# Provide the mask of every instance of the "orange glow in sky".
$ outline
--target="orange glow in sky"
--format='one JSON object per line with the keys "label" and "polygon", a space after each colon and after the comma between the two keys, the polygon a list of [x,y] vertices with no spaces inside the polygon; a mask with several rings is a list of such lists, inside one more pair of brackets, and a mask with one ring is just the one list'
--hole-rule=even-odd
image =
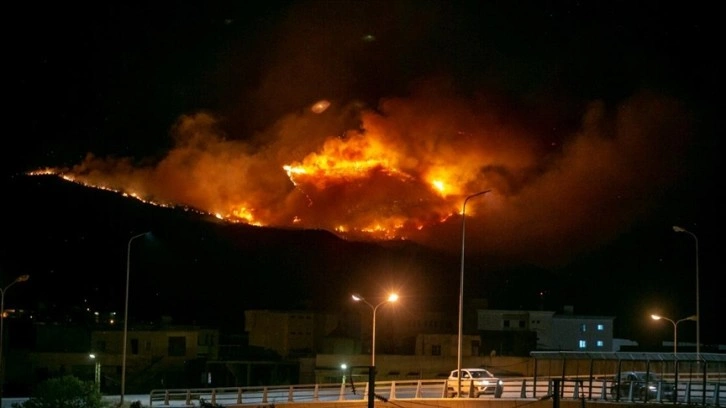
{"label": "orange glow in sky", "polygon": [[[505,122],[490,111],[477,111],[471,101],[425,93],[407,98],[387,99],[376,109],[358,109],[359,127],[342,129],[336,115],[350,114],[351,108],[332,105],[285,116],[253,144],[242,135],[236,139],[221,135],[218,121],[210,112],[180,116],[173,129],[176,145],[154,164],[137,165],[129,158],[101,158],[89,153],[84,161],[70,168],[42,169],[33,174],[55,174],[72,182],[116,192],[156,205],[185,207],[229,221],[264,226],[324,229],[350,239],[396,240],[406,239],[453,251],[459,246],[461,204],[467,195],[487,189],[492,192],[467,204],[467,232],[469,244],[515,256],[522,246],[530,247],[528,255],[534,258],[570,248],[595,244],[593,230],[610,237],[651,204],[648,199],[670,182],[659,176],[677,152],[679,120],[664,126],[679,108],[669,99],[634,95],[614,116],[605,114],[602,105],[592,104],[579,130],[561,137],[556,149],[541,136],[512,122]],[[654,145],[676,148],[646,162],[642,160]],[[616,129],[616,134],[605,134],[602,129]],[[672,132],[672,143],[664,143]]]}

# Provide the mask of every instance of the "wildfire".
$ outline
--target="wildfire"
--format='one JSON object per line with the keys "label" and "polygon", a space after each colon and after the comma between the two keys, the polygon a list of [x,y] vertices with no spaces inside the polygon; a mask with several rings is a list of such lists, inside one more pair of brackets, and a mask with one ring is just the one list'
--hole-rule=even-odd
{"label": "wildfire", "polygon": [[[64,169],[48,168],[27,172],[26,174],[30,176],[50,176],[50,175],[59,177],[66,181],[81,185],[85,187],[108,191],[119,194],[125,197],[134,199],[150,205],[169,208],[173,208],[180,207],[188,211],[193,211],[201,214],[205,212],[198,209],[174,204],[166,203],[145,199],[135,192],[126,192],[121,189],[113,188],[100,184],[94,184],[89,182],[83,181],[83,177],[68,173]],[[220,214],[215,214],[209,213],[220,219],[228,219]]]}
{"label": "wildfire", "polygon": [[302,161],[283,166],[293,184],[297,184],[296,179],[305,177],[306,181],[318,189],[322,190],[332,184],[349,182],[368,177],[370,172],[377,169],[390,175],[398,177],[403,180],[411,177],[395,168],[396,158],[393,153],[389,150],[378,140],[359,135],[345,140],[337,138],[327,140],[320,153],[312,153],[305,157]]}
{"label": "wildfire", "polygon": [[[564,258],[573,253],[572,244],[586,249],[598,239],[597,229],[607,238],[643,211],[657,199],[670,183],[662,174],[673,171],[672,157],[680,157],[691,121],[682,118],[682,105],[668,98],[637,94],[612,115],[603,104],[593,103],[584,114],[582,127],[560,136],[563,145],[552,150],[534,122],[522,124],[484,99],[458,99],[432,90],[404,98],[385,99],[374,111],[353,102],[345,108],[321,99],[315,106],[285,116],[256,135],[227,135],[211,112],[182,115],[172,128],[174,147],[155,161],[135,161],[131,158],[100,158],[90,154],[80,163],[70,168],[48,168],[36,170],[30,175],[54,175],[85,186],[111,191],[149,204],[193,211],[228,222],[271,227],[326,230],[351,239],[394,240],[405,239],[457,251],[455,240],[459,225],[451,221],[461,216],[463,200],[474,192],[492,190],[485,199],[475,200],[466,208],[471,234],[479,234],[480,246],[518,256],[520,247],[529,246],[532,258],[549,257],[561,247]],[[640,159],[650,154],[655,145],[661,152],[646,163]],[[613,194],[610,187],[615,185],[624,193]]]}
{"label": "wildfire", "polygon": [[[32,175],[56,175],[67,181],[94,188],[115,192],[148,204],[167,207],[180,207],[210,215],[221,220],[258,226],[270,226],[291,225],[303,228],[318,227],[326,222],[323,212],[344,209],[339,214],[331,213],[330,225],[324,226],[342,236],[352,236],[381,240],[406,239],[409,231],[420,231],[433,224],[445,222],[450,216],[457,213],[457,198],[446,200],[456,188],[445,181],[446,173],[441,169],[430,172],[430,182],[397,167],[399,160],[395,151],[386,147],[381,140],[358,135],[348,139],[334,138],[326,141],[319,152],[310,153],[299,161],[283,164],[282,169],[295,189],[303,194],[306,208],[321,207],[321,214],[313,210],[290,214],[288,208],[275,214],[273,210],[262,211],[260,201],[255,199],[257,192],[251,191],[249,200],[231,200],[221,205],[212,199],[216,208],[208,208],[194,200],[170,204],[159,199],[160,195],[132,191],[129,186],[131,179],[145,191],[154,190],[140,181],[140,177],[131,175],[121,182],[111,174],[91,173],[83,169],[93,166],[94,159],[72,170],[46,168],[28,173]],[[370,195],[376,189],[382,192],[392,192],[391,196],[384,194]]]}
{"label": "wildfire", "polygon": [[[437,131],[424,128],[394,129],[375,114],[362,114],[363,126],[335,136],[316,138],[301,134],[306,124],[287,123],[278,140],[262,147],[228,140],[219,135],[216,120],[210,114],[200,114],[181,117],[175,128],[177,146],[153,166],[139,166],[126,159],[99,158],[90,154],[83,162],[69,169],[46,168],[29,173],[33,175],[53,174],[71,182],[114,192],[153,205],[188,209],[230,222],[264,226],[328,230],[344,237],[381,240],[408,239],[432,226],[443,223],[458,213],[464,193],[474,190],[487,181],[478,173],[482,147],[462,141],[462,145],[471,151],[456,153],[458,149],[426,141]],[[323,121],[335,112],[327,101],[321,101],[307,115]],[[470,134],[451,131],[453,140]],[[286,136],[295,142],[284,143]],[[292,147],[300,142],[302,147]]]}

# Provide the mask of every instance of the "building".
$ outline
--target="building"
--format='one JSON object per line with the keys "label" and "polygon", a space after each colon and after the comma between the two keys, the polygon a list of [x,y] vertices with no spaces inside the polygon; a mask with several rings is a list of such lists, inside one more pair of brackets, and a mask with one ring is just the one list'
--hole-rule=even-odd
{"label": "building", "polygon": [[[73,375],[83,380],[98,381],[101,391],[107,393],[120,393],[123,364],[123,331],[116,329],[95,330],[86,328],[51,324],[37,324],[33,327],[35,343],[30,350],[17,350],[14,354],[13,369],[5,379],[19,392],[46,379],[66,375]],[[205,385],[206,361],[218,357],[219,330],[190,326],[170,326],[157,327],[132,327],[127,331],[126,370],[126,391],[132,393],[137,390],[146,392],[150,388],[163,388],[197,386]]]}
{"label": "building", "polygon": [[[209,347],[218,343],[219,335],[217,330],[206,329],[190,326],[170,326],[162,328],[132,328],[127,334],[126,368],[127,376],[127,388],[134,389],[134,385],[153,384],[158,387],[165,387],[172,384],[203,384],[205,379],[200,377],[199,372],[204,370],[204,364],[207,359],[216,356],[216,347]],[[91,333],[92,352],[96,354],[101,366],[101,372],[111,378],[115,377],[114,373],[123,363],[123,338],[118,331],[102,331],[96,330]]]}
{"label": "building", "polygon": [[552,332],[553,334],[549,349],[553,350],[574,351],[613,351],[613,325],[614,317],[601,316],[560,315],[553,318]]}
{"label": "building", "polygon": [[[450,336],[454,335],[453,349],[456,354],[458,325],[456,315],[451,313],[420,311],[413,313],[397,313],[393,306],[387,309],[379,310],[377,318],[377,343],[376,347],[377,353],[408,355],[431,353],[435,355],[447,355],[450,351]],[[370,346],[372,339],[372,323],[369,317],[360,320],[361,326],[360,330],[365,351],[371,352]],[[437,338],[435,342],[422,341],[422,334],[430,339]],[[426,346],[420,350],[420,346]]]}
{"label": "building", "polygon": [[[245,333],[221,336],[217,330],[193,326],[186,327],[163,324],[153,327],[131,327],[128,333],[126,367],[126,390],[130,393],[137,389],[266,385],[320,381],[341,381],[344,375],[361,377],[371,362],[372,323],[370,310],[363,308],[339,313],[318,313],[307,311],[250,310],[245,312]],[[494,310],[477,308],[463,331],[461,354],[464,366],[481,366],[493,369],[503,375],[522,375],[532,370],[527,361],[532,351],[612,351],[616,342],[613,338],[613,317],[560,314],[550,311]],[[8,388],[21,390],[48,378],[70,373],[86,380],[94,380],[97,367],[101,373],[99,381],[102,392],[119,392],[122,367],[123,341],[122,331],[114,327],[92,329],[59,325],[35,324],[34,345],[23,352],[17,348],[18,342],[12,342],[14,352],[9,354]],[[376,365],[380,379],[440,378],[456,367],[459,350],[456,315],[451,313],[398,313],[391,306],[377,316]],[[343,363],[357,368],[347,374],[340,368]],[[14,333],[17,337],[23,330],[16,325]],[[95,361],[88,358],[91,351],[97,355]],[[522,367],[514,368],[518,359],[522,361]]]}
{"label": "building", "polygon": [[[458,356],[458,334],[419,334],[416,338],[416,345],[415,356],[438,356],[445,357]],[[481,339],[480,335],[463,334],[462,337],[462,357],[479,356],[481,347]]]}
{"label": "building", "polygon": [[490,350],[495,353],[507,355],[527,355],[530,351],[539,350],[582,351],[613,351],[613,327],[614,317],[606,316],[592,316],[576,315],[568,313],[559,315],[552,311],[488,310],[478,310],[478,328],[482,336],[482,351]]}
{"label": "building", "polygon": [[272,350],[283,358],[312,355],[323,347],[323,338],[332,333],[339,327],[339,316],[332,314],[328,314],[300,311],[248,310],[245,314],[245,330],[249,336],[249,345]]}

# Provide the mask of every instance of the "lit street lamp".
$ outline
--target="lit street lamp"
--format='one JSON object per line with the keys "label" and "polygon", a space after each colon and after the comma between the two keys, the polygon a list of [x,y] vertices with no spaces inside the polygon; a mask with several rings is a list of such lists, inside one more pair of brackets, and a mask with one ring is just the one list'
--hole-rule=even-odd
{"label": "lit street lamp", "polygon": [[376,312],[379,307],[384,304],[394,302],[398,300],[398,295],[394,293],[389,295],[387,299],[374,306],[367,301],[362,297],[358,295],[352,295],[352,299],[358,302],[362,302],[368,305],[372,310],[372,349],[371,366],[375,368],[375,358],[376,336]]}
{"label": "lit street lamp", "polygon": [[119,406],[123,406],[124,402],[126,371],[127,340],[128,332],[128,315],[129,293],[130,264],[131,258],[131,245],[133,240],[150,234],[150,231],[135,235],[130,238],[128,242],[127,251],[126,285],[125,290],[124,324],[123,330],[122,363],[121,383],[120,402]]}
{"label": "lit street lamp", "polygon": [[458,380],[457,381],[457,396],[461,396],[461,376],[462,354],[463,319],[463,308],[464,286],[464,265],[465,243],[465,232],[466,210],[466,205],[469,199],[485,194],[492,190],[486,190],[467,196],[464,201],[462,208],[462,233],[461,256],[460,284],[459,295],[458,329],[457,365]]}
{"label": "lit street lamp", "polygon": [[687,321],[687,320],[699,322],[696,315],[694,315],[675,321],[666,317],[654,314],[650,317],[655,320],[661,320],[661,319],[669,321],[673,325],[674,333],[673,337],[674,339],[673,352],[675,356],[677,353],[677,325],[683,321]]}
{"label": "lit street lamp", "polygon": [[691,236],[695,241],[695,250],[696,272],[696,318],[696,350],[697,358],[700,362],[700,322],[701,318],[700,311],[700,304],[699,271],[699,255],[698,240],[697,236],[693,233],[681,227],[677,226],[673,226],[673,230],[676,232],[682,232],[687,234]]}
{"label": "lit street lamp", "polygon": [[3,330],[3,325],[5,316],[4,301],[5,294],[10,287],[16,283],[24,282],[28,280],[30,276],[26,274],[18,277],[4,288],[0,288],[0,403],[2,399],[2,393],[4,381],[4,373],[3,344],[3,339],[4,335]]}
{"label": "lit street lamp", "polygon": [[101,368],[101,365],[100,360],[96,354],[92,353],[88,355],[90,359],[94,360],[94,382],[96,386],[97,391],[101,392],[100,391]]}

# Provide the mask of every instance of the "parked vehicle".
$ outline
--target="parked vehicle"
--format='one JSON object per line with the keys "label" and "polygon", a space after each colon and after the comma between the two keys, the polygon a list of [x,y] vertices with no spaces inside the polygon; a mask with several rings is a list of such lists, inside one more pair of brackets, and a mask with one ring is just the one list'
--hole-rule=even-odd
{"label": "parked vehicle", "polygon": [[616,377],[610,390],[612,398],[640,400],[655,400],[659,399],[673,401],[675,397],[673,385],[665,381],[655,373],[642,371],[627,371],[621,373],[619,377]]}
{"label": "parked vehicle", "polygon": [[[482,368],[461,368],[461,396],[471,396],[477,398],[485,394],[495,394],[498,388],[500,391],[502,386],[502,381],[487,370]],[[447,397],[454,397],[458,395],[459,379],[458,370],[452,370],[447,380]]]}

